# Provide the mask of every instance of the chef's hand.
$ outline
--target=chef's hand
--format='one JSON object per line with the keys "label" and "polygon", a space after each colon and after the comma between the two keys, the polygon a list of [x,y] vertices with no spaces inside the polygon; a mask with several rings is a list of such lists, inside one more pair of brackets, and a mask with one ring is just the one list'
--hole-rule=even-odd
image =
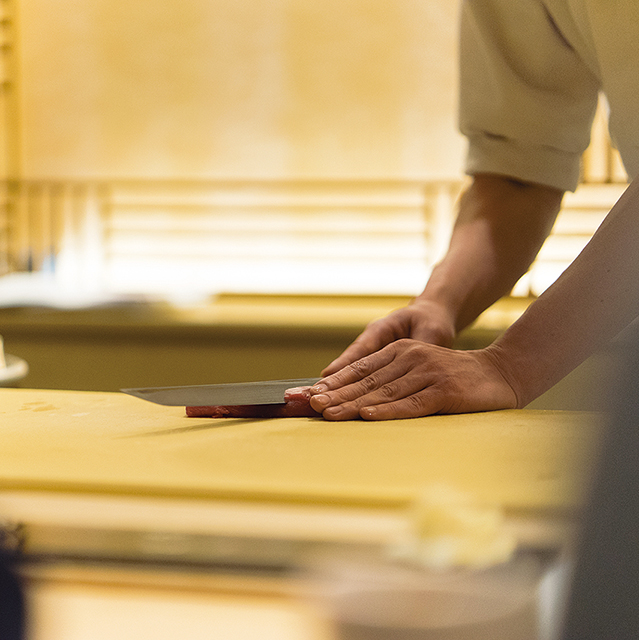
{"label": "chef's hand", "polygon": [[455,328],[453,318],[443,306],[433,302],[416,299],[410,305],[392,312],[388,316],[371,322],[353,343],[336,359],[321,372],[322,376],[328,376],[335,373],[366,356],[374,353],[395,341],[404,338],[408,338],[447,347],[451,347],[455,336]]}
{"label": "chef's hand", "polygon": [[367,420],[381,420],[417,417],[435,414],[462,413],[513,408],[517,408],[517,396],[500,369],[498,355],[487,349],[471,351],[454,350],[409,339],[402,339],[393,342],[382,349],[355,362],[323,379],[311,388],[311,406],[328,420],[347,420],[360,417]]}

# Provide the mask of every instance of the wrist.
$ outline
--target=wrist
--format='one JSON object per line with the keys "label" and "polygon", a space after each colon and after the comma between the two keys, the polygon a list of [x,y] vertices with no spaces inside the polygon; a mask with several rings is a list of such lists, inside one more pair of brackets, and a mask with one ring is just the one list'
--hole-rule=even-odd
{"label": "wrist", "polygon": [[408,306],[419,320],[415,324],[419,327],[419,331],[415,331],[413,337],[429,343],[447,347],[452,347],[456,335],[455,318],[446,304],[436,299],[432,299],[427,295],[422,294],[412,300]]}
{"label": "wrist", "polygon": [[440,278],[435,269],[422,293],[412,300],[411,304],[421,306],[428,307],[436,311],[437,315],[443,319],[448,325],[452,326],[452,330],[455,335],[464,328],[460,320],[463,313],[464,303],[464,296],[453,287],[450,281],[447,283],[445,278]]}
{"label": "wrist", "polygon": [[514,408],[521,409],[535,398],[527,398],[525,385],[515,373],[516,369],[512,364],[508,356],[497,342],[496,342],[481,350],[487,359],[488,359],[507,385],[513,392],[515,399],[515,404]]}
{"label": "wrist", "polygon": [[483,350],[492,361],[517,398],[516,408],[523,408],[553,386],[562,376],[556,376],[555,365],[556,356],[544,351],[540,342],[531,342],[521,336],[515,323],[515,329],[509,328],[504,335]]}

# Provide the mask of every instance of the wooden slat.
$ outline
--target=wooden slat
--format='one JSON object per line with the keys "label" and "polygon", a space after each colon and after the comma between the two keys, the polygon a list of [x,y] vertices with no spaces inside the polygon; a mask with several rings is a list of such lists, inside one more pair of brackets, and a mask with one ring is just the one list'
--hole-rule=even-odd
{"label": "wooden slat", "polygon": [[[118,294],[152,294],[187,297],[232,293],[415,295],[420,291],[431,270],[446,250],[460,186],[458,182],[285,182],[241,183],[146,181],[91,183],[52,183],[35,181],[13,183],[5,209],[0,212],[0,252],[4,243],[4,262],[20,270],[53,271],[62,287]],[[529,273],[515,287],[515,295],[538,295],[557,278],[583,248],[626,186],[622,183],[582,184],[575,194],[568,194],[554,229]]]}

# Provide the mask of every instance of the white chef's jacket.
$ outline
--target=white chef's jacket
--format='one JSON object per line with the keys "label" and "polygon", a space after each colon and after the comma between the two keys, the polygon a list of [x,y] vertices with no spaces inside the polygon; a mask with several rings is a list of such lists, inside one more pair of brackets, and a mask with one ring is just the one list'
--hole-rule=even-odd
{"label": "white chef's jacket", "polygon": [[630,177],[639,175],[639,0],[464,0],[462,7],[460,55],[460,129],[469,142],[466,170],[470,174],[490,172],[573,191],[578,181],[581,154],[587,146],[599,92],[605,92],[610,109],[609,128]]}

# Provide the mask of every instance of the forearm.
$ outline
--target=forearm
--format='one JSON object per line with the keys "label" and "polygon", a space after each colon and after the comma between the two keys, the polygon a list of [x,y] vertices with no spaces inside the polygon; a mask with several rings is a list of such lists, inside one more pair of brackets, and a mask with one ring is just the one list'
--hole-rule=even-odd
{"label": "forearm", "polygon": [[551,229],[561,204],[562,192],[551,188],[517,182],[500,176],[478,175],[461,198],[458,215],[447,254],[435,268],[423,292],[415,301],[425,300],[442,304],[454,319],[455,329],[459,331],[469,324],[484,310],[510,290],[531,264]]}
{"label": "forearm", "polygon": [[518,397],[518,406],[522,407],[551,387],[597,349],[604,345],[639,315],[639,181],[635,180],[609,214],[586,248],[554,284],[487,350],[498,362]]}

